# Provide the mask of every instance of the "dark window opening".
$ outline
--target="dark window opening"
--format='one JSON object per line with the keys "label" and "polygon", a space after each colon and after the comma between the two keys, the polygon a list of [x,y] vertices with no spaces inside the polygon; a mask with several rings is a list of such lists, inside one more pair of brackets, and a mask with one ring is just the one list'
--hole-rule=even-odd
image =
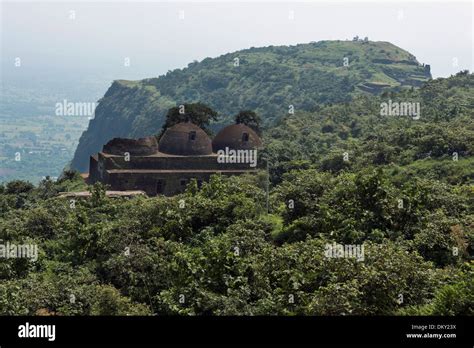
{"label": "dark window opening", "polygon": [[244,142],[248,142],[249,140],[249,134],[245,132],[242,134],[242,141]]}
{"label": "dark window opening", "polygon": [[157,194],[163,194],[164,192],[164,190],[165,182],[161,180],[160,180],[157,182],[156,189]]}
{"label": "dark window opening", "polygon": [[196,131],[190,131],[189,134],[189,140],[194,141],[196,138]]}

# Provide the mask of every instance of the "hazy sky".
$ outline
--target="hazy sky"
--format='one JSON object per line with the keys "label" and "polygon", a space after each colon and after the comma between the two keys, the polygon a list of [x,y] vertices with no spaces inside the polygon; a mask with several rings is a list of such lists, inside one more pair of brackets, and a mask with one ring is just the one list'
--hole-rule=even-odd
{"label": "hazy sky", "polygon": [[[431,64],[433,77],[447,76],[463,69],[473,70],[473,2],[365,2],[280,2],[181,2],[40,2],[3,2],[1,21],[1,52],[3,77],[7,80],[16,76],[64,76],[82,78],[87,74],[113,79],[137,79],[157,76],[169,70],[186,66],[189,62],[255,46],[286,45],[331,39],[350,39],[356,35],[376,41],[390,41],[415,55],[420,62]],[[14,67],[15,57],[21,57],[21,70]],[[130,67],[124,66],[125,57],[130,58]]]}

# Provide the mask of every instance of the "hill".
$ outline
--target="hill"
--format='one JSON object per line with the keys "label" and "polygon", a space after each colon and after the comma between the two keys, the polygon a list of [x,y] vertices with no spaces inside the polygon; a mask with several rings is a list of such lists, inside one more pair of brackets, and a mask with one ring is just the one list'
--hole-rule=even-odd
{"label": "hill", "polygon": [[[272,185],[267,185],[267,173],[230,177],[215,175],[199,188],[196,181],[191,182],[184,193],[174,196],[109,198],[100,182],[89,187],[91,198],[72,200],[57,196],[59,192],[85,190],[85,184],[77,172],[66,171],[57,182],[43,180],[38,187],[22,181],[13,181],[0,186],[0,240],[17,245],[38,245],[38,253],[30,259],[5,258],[0,269],[0,315],[311,315],[474,315],[474,309],[474,203],[473,199],[474,129],[474,75],[465,71],[449,78],[432,80],[418,89],[357,96],[350,102],[322,106],[316,111],[300,111],[280,119],[265,131],[265,154],[270,160]],[[388,99],[395,102],[415,100],[421,104],[420,118],[380,115],[380,104]],[[357,249],[357,254],[335,255],[337,245]]]}
{"label": "hill", "polygon": [[[474,181],[473,169],[474,139],[474,75],[467,72],[461,72],[454,76],[429,81],[418,89],[395,92],[385,92],[380,95],[355,97],[350,103],[342,103],[324,106],[313,112],[300,111],[283,117],[265,132],[266,156],[271,162],[272,179],[276,183],[280,181],[282,175],[289,170],[311,166],[319,170],[337,173],[343,170],[357,171],[372,165],[385,165],[395,171],[405,169],[423,176],[428,172],[436,179],[456,183]],[[381,116],[381,104],[390,100],[394,102],[418,102],[420,106],[420,117],[416,120],[407,116]],[[343,153],[347,153],[348,161],[343,161]],[[452,161],[454,152],[457,156],[456,161]]]}
{"label": "hill", "polygon": [[215,130],[228,123],[232,115],[243,109],[251,109],[260,114],[267,124],[288,113],[291,104],[295,110],[313,111],[321,105],[351,101],[354,96],[379,93],[386,89],[401,89],[420,86],[424,82],[431,78],[429,66],[421,66],[413,55],[387,42],[341,41],[323,41],[293,46],[274,46],[247,49],[189,64],[187,68],[170,71],[165,76],[137,81],[115,81],[100,101],[93,119],[81,137],[71,167],[81,171],[88,171],[88,156],[100,150],[102,145],[114,137],[138,137],[158,132],[163,123],[166,112],[169,108],[182,103],[203,102],[219,112],[221,121],[213,126]]}

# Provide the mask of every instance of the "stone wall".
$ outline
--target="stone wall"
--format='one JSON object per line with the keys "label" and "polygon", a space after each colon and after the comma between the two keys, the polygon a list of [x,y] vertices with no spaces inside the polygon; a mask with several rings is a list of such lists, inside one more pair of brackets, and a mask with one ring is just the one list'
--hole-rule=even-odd
{"label": "stone wall", "polygon": [[[111,173],[108,182],[112,190],[132,190],[139,189],[145,191],[148,195],[153,196],[159,194],[170,196],[183,192],[191,179],[196,179],[198,183],[209,181],[211,175],[216,173],[208,172],[204,173],[145,173],[121,172],[123,173]],[[226,174],[235,175],[243,174],[242,172],[234,172]]]}
{"label": "stone wall", "polygon": [[105,153],[122,156],[127,152],[131,155],[140,156],[144,156],[151,155],[157,152],[158,146],[157,139],[153,136],[148,137],[137,139],[119,138],[115,138],[111,140],[105,145],[103,147],[103,152]]}
{"label": "stone wall", "polygon": [[218,159],[217,155],[207,156],[168,156],[164,157],[154,156],[145,157],[135,156],[131,156],[128,162],[124,156],[111,156],[103,155],[98,158],[103,159],[106,169],[139,169],[184,170],[188,169],[201,170],[239,170],[254,169],[247,163],[218,163]]}
{"label": "stone wall", "polygon": [[97,159],[98,155],[95,155],[90,157],[89,172],[88,183],[91,184],[92,184],[98,181],[99,180],[98,173],[98,161]]}

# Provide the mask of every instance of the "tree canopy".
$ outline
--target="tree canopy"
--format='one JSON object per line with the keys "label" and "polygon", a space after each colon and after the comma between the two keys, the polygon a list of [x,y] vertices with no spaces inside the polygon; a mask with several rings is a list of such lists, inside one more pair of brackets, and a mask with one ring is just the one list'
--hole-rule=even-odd
{"label": "tree canopy", "polygon": [[255,113],[254,111],[250,110],[243,110],[234,116],[234,117],[236,124],[244,124],[251,128],[259,135],[261,135],[261,120],[260,116]]}
{"label": "tree canopy", "polygon": [[216,121],[219,114],[208,106],[202,103],[191,103],[189,104],[183,104],[169,109],[162,129],[162,133],[168,128],[169,128],[176,124],[183,122],[191,122],[208,132],[209,131],[208,127],[211,121]]}

